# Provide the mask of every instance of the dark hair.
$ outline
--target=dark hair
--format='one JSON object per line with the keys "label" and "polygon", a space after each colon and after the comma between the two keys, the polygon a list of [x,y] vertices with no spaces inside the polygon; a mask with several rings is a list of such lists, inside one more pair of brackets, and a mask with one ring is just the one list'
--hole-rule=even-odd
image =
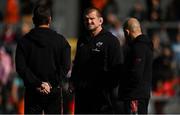
{"label": "dark hair", "polygon": [[122,26],[123,26],[123,30],[128,29],[128,25],[129,27],[128,22],[128,20],[131,18],[127,18],[124,22]]}
{"label": "dark hair", "polygon": [[98,17],[102,17],[101,11],[97,8],[95,7],[91,7],[87,8],[84,12],[84,16],[94,11],[96,11],[96,13]]}
{"label": "dark hair", "polygon": [[33,11],[33,22],[35,26],[38,26],[44,24],[49,24],[49,17],[51,17],[51,10],[49,6],[45,5],[36,5]]}

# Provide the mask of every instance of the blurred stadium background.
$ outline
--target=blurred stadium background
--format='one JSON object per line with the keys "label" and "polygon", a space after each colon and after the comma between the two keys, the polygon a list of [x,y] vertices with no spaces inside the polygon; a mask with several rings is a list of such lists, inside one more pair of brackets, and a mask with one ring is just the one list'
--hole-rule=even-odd
{"label": "blurred stadium background", "polygon": [[[53,15],[53,22],[50,26],[54,29],[65,36],[71,45],[72,49],[72,62],[73,60],[76,48],[76,43],[79,36],[83,34],[84,29],[82,15],[85,8],[92,6],[99,8],[103,12],[104,20],[104,27],[117,36],[123,48],[124,38],[122,28],[122,24],[125,19],[131,16],[138,18],[142,24],[143,31],[152,39],[154,47],[153,77],[152,96],[149,107],[149,113],[158,113],[162,114],[167,113],[180,113],[180,43],[180,0],[0,0],[0,114],[8,113],[9,114],[23,114],[23,109],[24,105],[23,94],[24,90],[23,83],[15,71],[15,65],[14,60],[16,44],[19,39],[33,27],[32,20],[31,21],[33,7],[36,2],[45,2],[52,7]],[[64,94],[64,111],[71,114],[74,110],[73,105],[73,94],[66,94],[66,91]]]}

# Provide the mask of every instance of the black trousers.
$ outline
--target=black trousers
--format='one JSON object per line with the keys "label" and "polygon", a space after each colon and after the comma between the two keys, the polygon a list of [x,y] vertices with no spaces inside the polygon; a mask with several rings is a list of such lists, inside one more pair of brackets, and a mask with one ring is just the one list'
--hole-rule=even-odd
{"label": "black trousers", "polygon": [[32,90],[30,91],[26,90],[25,95],[25,114],[43,114],[41,113],[48,114],[60,114],[61,112],[61,92],[59,88],[58,87],[57,91],[51,92],[50,94],[46,95],[39,94],[37,91],[32,91]]}
{"label": "black trousers", "polygon": [[108,95],[107,95],[108,93],[102,90],[97,90],[97,88],[87,89],[86,88],[84,89],[76,90],[75,93],[75,114],[103,114],[112,113],[112,109],[109,102],[108,101]]}

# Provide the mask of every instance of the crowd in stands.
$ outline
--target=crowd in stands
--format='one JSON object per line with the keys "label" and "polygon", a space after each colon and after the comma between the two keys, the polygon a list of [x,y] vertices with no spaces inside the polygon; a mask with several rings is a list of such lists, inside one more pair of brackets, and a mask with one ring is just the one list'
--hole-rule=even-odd
{"label": "crowd in stands", "polygon": [[[143,25],[143,30],[151,39],[153,43],[154,47],[153,75],[153,87],[152,96],[166,96],[171,97],[180,96],[179,87],[180,89],[180,12],[180,0],[169,0],[171,1],[166,8],[169,9],[165,12],[161,8],[161,3],[164,0],[146,0],[146,4],[142,4],[141,2],[137,0],[127,16],[128,17],[135,17],[139,19]],[[24,89],[22,81],[15,71],[15,67],[14,60],[16,45],[17,41],[26,33],[32,28],[31,14],[34,4],[33,0],[6,0],[6,7],[5,11],[0,11],[0,113],[23,113],[23,100],[24,96],[23,95]],[[111,10],[105,13],[106,20],[105,27],[111,31],[114,35],[118,37],[121,46],[123,47],[125,40],[123,33],[122,26],[122,21],[124,20],[117,17],[116,12],[111,12]]]}

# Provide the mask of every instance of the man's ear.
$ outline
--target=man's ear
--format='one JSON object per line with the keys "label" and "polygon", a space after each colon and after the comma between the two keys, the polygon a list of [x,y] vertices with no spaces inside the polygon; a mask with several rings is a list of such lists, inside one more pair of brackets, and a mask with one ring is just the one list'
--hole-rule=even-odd
{"label": "man's ear", "polygon": [[99,18],[101,25],[103,22],[103,18],[101,17]]}
{"label": "man's ear", "polygon": [[129,31],[130,30],[126,29],[125,30],[127,34],[128,35],[129,35]]}

